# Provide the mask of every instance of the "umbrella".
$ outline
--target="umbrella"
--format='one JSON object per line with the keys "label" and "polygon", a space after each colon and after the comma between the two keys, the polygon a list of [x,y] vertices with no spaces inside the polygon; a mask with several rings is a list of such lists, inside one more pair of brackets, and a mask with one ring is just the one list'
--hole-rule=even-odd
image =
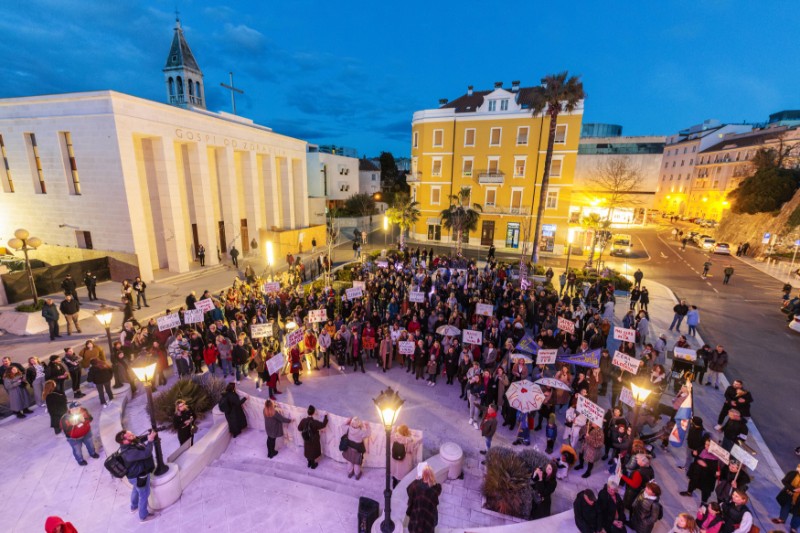
{"label": "umbrella", "polygon": [[513,353],[509,356],[512,361],[516,360],[521,359],[526,363],[533,363],[533,360],[531,356],[527,354],[521,353]]}
{"label": "umbrella", "polygon": [[445,336],[456,336],[460,334],[461,330],[455,326],[449,325],[444,325],[437,328],[436,333]]}
{"label": "umbrella", "polygon": [[541,378],[535,382],[538,385],[542,385],[548,387],[565,390],[571,392],[571,388],[560,380],[553,378]]}
{"label": "umbrella", "polygon": [[521,380],[511,384],[505,394],[511,407],[524,413],[538,410],[546,397],[540,387],[528,380]]}

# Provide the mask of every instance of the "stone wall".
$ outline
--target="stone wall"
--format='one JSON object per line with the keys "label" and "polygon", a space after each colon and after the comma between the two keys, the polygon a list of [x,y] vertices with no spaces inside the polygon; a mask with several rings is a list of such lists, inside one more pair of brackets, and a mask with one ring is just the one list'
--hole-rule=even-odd
{"label": "stone wall", "polygon": [[91,249],[85,249],[67,246],[44,244],[35,251],[30,253],[31,259],[37,259],[52,265],[56,265],[106,257],[111,258],[110,264],[112,280],[117,281],[125,279],[132,279],[139,274],[137,255],[128,253]]}
{"label": "stone wall", "polygon": [[798,190],[790,201],[786,202],[777,214],[769,213],[760,213],[752,215],[744,214],[736,214],[731,211],[727,211],[720,222],[715,238],[719,242],[729,242],[733,248],[744,242],[750,242],[750,251],[748,255],[756,257],[762,255],[766,250],[768,246],[761,243],[765,233],[770,233],[778,236],[775,243],[776,251],[780,252],[783,246],[791,247],[796,239],[800,238],[796,233],[798,228],[788,227],[788,219],[795,209],[800,208],[800,190]]}

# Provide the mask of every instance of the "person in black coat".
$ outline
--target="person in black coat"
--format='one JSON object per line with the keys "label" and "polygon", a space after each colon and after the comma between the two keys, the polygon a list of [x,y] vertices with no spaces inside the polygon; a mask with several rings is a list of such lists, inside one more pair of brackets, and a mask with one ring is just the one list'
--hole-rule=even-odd
{"label": "person in black coat", "polygon": [[247,397],[241,398],[236,392],[236,384],[232,382],[227,385],[225,394],[223,394],[219,404],[220,410],[224,413],[229,426],[230,433],[235,439],[247,426],[247,420],[242,406],[247,401]]}
{"label": "person in black coat", "polygon": [[578,493],[573,504],[575,522],[578,529],[581,533],[598,533],[602,528],[600,521],[600,515],[598,506],[596,504],[596,497],[591,489],[587,489]]}
{"label": "person in black coat", "polygon": [[188,440],[192,439],[193,446],[193,440],[195,423],[195,413],[188,405],[185,400],[179,398],[176,402],[175,411],[173,417],[173,427],[177,433],[180,445],[182,445]]}
{"label": "person in black coat", "polygon": [[52,380],[45,381],[43,392],[43,398],[47,407],[47,411],[50,417],[50,427],[54,429],[56,435],[61,434],[60,420],[67,411],[67,398],[63,391],[58,391],[56,382]]}
{"label": "person in black coat", "polygon": [[800,463],[796,469],[788,472],[782,480],[782,487],[781,492],[776,496],[777,503],[781,506],[779,516],[770,520],[775,524],[784,524],[788,518],[789,513],[793,515],[789,525],[793,531],[797,531],[800,526]]}
{"label": "person in black coat", "polygon": [[625,510],[622,496],[619,493],[619,486],[615,477],[613,476],[608,479],[606,486],[599,492],[596,505],[600,516],[600,524],[605,533],[625,533],[626,529],[624,524],[625,516]]}
{"label": "person in black coat", "polygon": [[551,512],[551,498],[557,486],[556,471],[552,463],[548,463],[543,470],[538,468],[533,472],[532,480],[534,496],[531,510],[530,519],[533,520],[550,516]]}

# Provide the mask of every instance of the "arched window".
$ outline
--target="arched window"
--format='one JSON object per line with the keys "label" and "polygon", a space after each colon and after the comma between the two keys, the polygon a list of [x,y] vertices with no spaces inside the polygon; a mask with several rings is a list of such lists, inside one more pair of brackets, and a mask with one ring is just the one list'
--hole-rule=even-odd
{"label": "arched window", "polygon": [[174,96],[175,92],[174,81],[172,77],[168,77],[168,88],[169,94],[170,96]]}
{"label": "arched window", "polygon": [[195,94],[197,98],[198,102],[202,102],[201,86],[200,85],[199,80],[198,82],[194,82],[196,83]]}
{"label": "arched window", "polygon": [[193,81],[190,79],[188,79],[187,82],[188,93],[191,98],[194,94],[194,90]]}
{"label": "arched window", "polygon": [[177,87],[177,92],[178,96],[183,96],[184,93],[183,82],[182,78],[179,75],[176,79]]}

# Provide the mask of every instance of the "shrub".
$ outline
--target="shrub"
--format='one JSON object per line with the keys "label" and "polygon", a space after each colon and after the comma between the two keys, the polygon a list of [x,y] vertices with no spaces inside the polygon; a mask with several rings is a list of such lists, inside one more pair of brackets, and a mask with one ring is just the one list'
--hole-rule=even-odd
{"label": "shrub", "polygon": [[45,303],[44,299],[39,299],[34,306],[32,303],[21,304],[15,307],[16,311],[21,312],[30,313],[34,312],[41,311]]}
{"label": "shrub", "polygon": [[167,390],[154,396],[153,401],[153,406],[157,423],[171,425],[174,413],[176,400],[181,399],[185,400],[195,413],[199,419],[216,405],[209,394],[206,389],[193,379],[180,379]]}
{"label": "shrub", "polygon": [[204,390],[209,397],[212,404],[212,408],[219,403],[226,388],[227,384],[226,380],[210,374],[208,373],[193,375],[191,379]]}
{"label": "shrub", "polygon": [[508,448],[494,447],[489,450],[486,460],[486,472],[481,489],[483,495],[486,499],[486,507],[493,511],[522,518],[526,518],[530,515],[532,499],[532,492],[530,481],[532,471],[521,455]]}
{"label": "shrub", "polygon": [[787,221],[788,227],[792,228],[796,226],[800,226],[800,204],[794,210],[789,217]]}

